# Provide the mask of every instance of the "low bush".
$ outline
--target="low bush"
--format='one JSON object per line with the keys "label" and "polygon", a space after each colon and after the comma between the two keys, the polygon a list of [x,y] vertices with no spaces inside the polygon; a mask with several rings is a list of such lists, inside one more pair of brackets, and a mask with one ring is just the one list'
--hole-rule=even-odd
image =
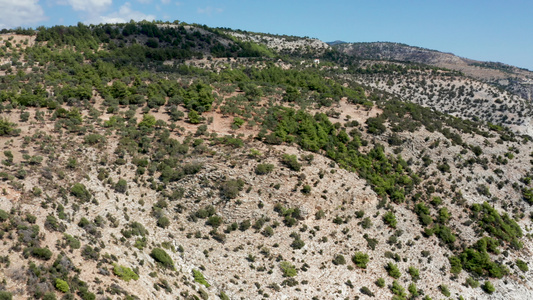
{"label": "low bush", "polygon": [[395,213],[388,211],[383,217],[383,221],[391,227],[394,228],[396,228],[397,222],[396,218],[394,214]]}
{"label": "low bush", "polygon": [[274,165],[272,164],[258,164],[255,169],[255,173],[258,175],[264,175],[268,174],[273,171],[274,167]]}
{"label": "low bush", "polygon": [[528,266],[526,262],[521,260],[522,259],[517,259],[516,261],[516,265],[521,271],[526,272],[529,270]]}
{"label": "low bush", "polygon": [[166,268],[173,269],[174,265],[174,263],[172,259],[166,252],[166,251],[160,248],[155,248],[151,251],[150,255],[154,260]]}
{"label": "low bush", "polygon": [[193,269],[192,271],[194,279],[194,281],[195,281],[203,285],[208,288],[210,285],[206,280],[203,275],[199,270]]}
{"label": "low bush", "polygon": [[61,279],[57,278],[56,280],[55,278],[55,285],[56,289],[64,293],[65,293],[69,292],[70,288],[67,282]]}
{"label": "low bush", "polygon": [[366,268],[369,260],[369,255],[361,252],[356,252],[352,257],[352,262],[358,267],[362,268]]}
{"label": "low bush", "polygon": [[121,265],[115,264],[113,264],[113,273],[120,278],[125,281],[128,282],[133,279],[134,280],[138,280],[139,278],[138,273],[137,275],[134,271],[127,267]]}
{"label": "low bush", "polygon": [[286,277],[293,277],[297,275],[297,272],[296,267],[289,262],[285,261],[284,261],[280,263],[280,267],[282,271],[283,276]]}
{"label": "low bush", "polygon": [[76,183],[71,187],[70,192],[71,194],[77,198],[85,202],[87,202],[91,199],[91,195],[90,193],[83,184],[79,183]]}
{"label": "low bush", "polygon": [[389,276],[393,277],[393,278],[397,279],[402,276],[399,270],[397,265],[391,262],[389,262],[385,267],[385,268],[387,271]]}
{"label": "low bush", "polygon": [[283,154],[281,161],[284,165],[285,165],[290,169],[294,171],[300,171],[301,169],[301,164],[299,163],[297,158],[296,155]]}
{"label": "low bush", "polygon": [[486,293],[491,294],[495,291],[495,287],[493,285],[490,281],[486,281],[481,287]]}
{"label": "low bush", "polygon": [[52,256],[52,251],[47,248],[33,248],[31,251],[31,255],[36,258],[44,260],[49,260]]}

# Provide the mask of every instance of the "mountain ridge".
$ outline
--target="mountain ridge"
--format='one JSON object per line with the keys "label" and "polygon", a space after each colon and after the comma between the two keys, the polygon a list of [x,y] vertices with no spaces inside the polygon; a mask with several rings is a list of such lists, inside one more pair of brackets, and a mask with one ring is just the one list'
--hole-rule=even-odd
{"label": "mountain ridge", "polygon": [[451,53],[442,52],[399,43],[376,42],[374,43],[347,43],[336,45],[337,49],[346,54],[363,59],[380,59],[421,63],[455,70],[463,72],[467,75],[502,87],[508,90],[518,94],[529,101],[533,100],[532,96],[533,92],[531,84],[533,77],[533,72],[526,69],[500,63],[488,62],[484,62],[457,56]]}

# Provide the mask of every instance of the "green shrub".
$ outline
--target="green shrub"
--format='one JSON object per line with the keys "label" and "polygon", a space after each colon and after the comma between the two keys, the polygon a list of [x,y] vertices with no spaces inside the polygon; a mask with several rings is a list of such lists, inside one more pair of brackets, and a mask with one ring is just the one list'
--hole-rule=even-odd
{"label": "green shrub", "polygon": [[389,262],[385,267],[385,268],[387,271],[389,276],[394,277],[392,278],[398,279],[401,275],[401,274],[396,264]]}
{"label": "green shrub", "polygon": [[64,293],[65,293],[69,292],[70,288],[67,282],[61,279],[57,278],[56,280],[55,278],[55,285],[56,289]]}
{"label": "green shrub", "polygon": [[206,224],[211,226],[215,228],[219,227],[223,222],[223,218],[217,215],[212,215],[214,216],[210,216],[207,221]]}
{"label": "green shrub", "polygon": [[121,231],[123,235],[127,238],[132,237],[130,236],[135,235],[144,237],[149,234],[148,233],[147,229],[140,223],[136,222],[133,222],[128,225],[129,229],[127,230],[123,230]]}
{"label": "green shrub", "polygon": [[383,216],[383,221],[387,224],[393,228],[396,228],[397,222],[396,218],[393,212],[389,211]]}
{"label": "green shrub", "polygon": [[391,292],[395,295],[399,297],[395,299],[404,299],[408,296],[407,295],[404,288],[395,280],[394,280],[391,287],[390,286]]}
{"label": "green shrub", "polygon": [[460,258],[455,256],[448,257],[451,267],[450,272],[454,274],[459,274],[462,270],[462,266]]}
{"label": "green shrub", "polygon": [[55,300],[57,299],[55,293],[53,292],[47,292],[43,295],[42,300]]}
{"label": "green shrub", "polygon": [[126,180],[121,178],[114,187],[116,192],[121,193],[125,193],[127,190],[127,184]]}
{"label": "green shrub", "polygon": [[408,287],[408,291],[409,291],[413,299],[414,298],[415,298],[419,296],[419,293],[415,283],[410,283]]}
{"label": "green shrub", "polygon": [[227,296],[222,290],[219,294],[220,299],[223,300],[230,300],[229,296]]}
{"label": "green shrub", "polygon": [[471,277],[468,277],[465,282],[467,286],[469,286],[473,288],[476,288],[480,286],[480,285],[479,281],[478,281]]}
{"label": "green shrub", "polygon": [[346,261],[343,255],[341,254],[337,254],[339,255],[335,255],[335,256],[332,262],[333,262],[334,265],[342,265],[346,264]]}
{"label": "green shrub", "polygon": [[194,281],[195,281],[203,285],[208,288],[210,285],[206,280],[203,275],[199,270],[193,269],[192,271],[194,279]]}
{"label": "green shrub", "polygon": [[105,142],[105,137],[99,134],[89,134],[84,137],[84,141],[86,144],[93,145],[97,144],[101,142]]}
{"label": "green shrub", "polygon": [[309,185],[304,185],[301,190],[302,193],[307,195],[310,194],[311,190],[311,186]]}
{"label": "green shrub", "polygon": [[489,294],[491,294],[495,291],[495,287],[493,285],[490,281],[487,281],[481,286],[484,291]]}
{"label": "green shrub", "polygon": [[85,202],[87,202],[91,199],[91,195],[90,193],[83,184],[79,183],[76,183],[71,187],[70,192],[71,194],[77,198]]}
{"label": "green shrub", "polygon": [[[488,276],[492,277],[501,278],[509,272],[509,270],[505,266],[491,260],[486,248],[486,243],[477,243],[471,248],[466,248],[458,257],[461,262],[462,268],[479,276]],[[481,241],[485,239],[480,239]]]}
{"label": "green shrub", "polygon": [[156,125],[156,120],[155,116],[148,114],[144,114],[142,120],[138,125],[139,128],[151,128]]}
{"label": "green shrub", "polygon": [[31,255],[36,258],[44,260],[49,260],[52,256],[52,251],[47,248],[33,248],[31,251]]}
{"label": "green shrub", "polygon": [[371,238],[366,234],[364,234],[363,237],[367,242],[367,247],[372,250],[376,250],[375,249],[378,243],[378,240],[373,238]]}
{"label": "green shrub", "polygon": [[370,297],[374,297],[375,296],[374,294],[368,287],[364,286],[360,288],[360,291],[361,293],[366,295]]}
{"label": "green shrub", "polygon": [[98,260],[99,256],[100,256],[99,250],[100,249],[96,247],[94,248],[88,245],[85,245],[81,253],[83,257],[87,259]]}
{"label": "green shrub", "polygon": [[281,162],[292,170],[295,171],[300,171],[301,169],[301,164],[299,163],[297,158],[296,155],[283,154],[282,157]]}
{"label": "green shrub", "polygon": [[160,217],[157,221],[157,226],[162,227],[160,228],[165,228],[169,226],[170,224],[170,220],[168,218],[163,216],[164,217]]}
{"label": "green shrub", "polygon": [[299,238],[295,238],[291,244],[291,247],[296,250],[301,249],[305,246],[305,242],[298,237]]}
{"label": "green shrub", "polygon": [[0,210],[0,222],[4,222],[4,221],[8,220],[9,216],[9,214],[5,211],[1,209]]}
{"label": "green shrub", "polygon": [[449,297],[451,294],[449,290],[448,286],[444,285],[439,285],[439,288],[441,292],[444,296]]}
{"label": "green shrub", "polygon": [[352,257],[352,262],[358,267],[362,268],[366,268],[369,260],[369,255],[361,252],[356,252]]}
{"label": "green shrub", "polygon": [[188,114],[189,122],[192,124],[199,124],[201,121],[200,115],[194,110],[190,110]]}
{"label": "green shrub", "polygon": [[432,230],[440,240],[441,239],[444,243],[448,244],[452,244],[456,241],[456,236],[452,233],[450,228],[446,226],[437,224]]}
{"label": "green shrub", "polygon": [[413,281],[415,281],[415,282],[420,278],[419,273],[419,269],[416,268],[412,266],[411,265],[408,269],[408,272],[411,276]]}
{"label": "green shrub", "polygon": [[383,288],[385,285],[385,280],[382,278],[378,278],[375,283],[378,287]]}
{"label": "green shrub", "polygon": [[123,280],[127,282],[128,282],[133,279],[134,280],[138,280],[139,278],[138,274],[137,274],[129,268],[121,265],[115,264],[113,264],[114,268],[113,269],[114,274]]}
{"label": "green shrub", "polygon": [[160,248],[155,248],[151,251],[150,255],[155,261],[159,263],[163,266],[170,269],[173,269],[174,263],[172,259],[166,252],[166,251]]}
{"label": "green shrub", "polygon": [[268,174],[273,171],[274,167],[274,165],[272,164],[258,164],[255,169],[255,173],[258,175],[264,175]]}
{"label": "green shrub", "polygon": [[60,223],[55,216],[51,215],[48,215],[46,218],[45,224],[44,224],[47,229],[51,231],[56,231],[63,232],[65,231],[65,227],[64,224]]}
{"label": "green shrub", "polygon": [[79,249],[81,246],[81,244],[79,240],[72,236],[68,234],[64,233],[63,239],[67,242],[68,246],[72,249]]}
{"label": "green shrub", "polygon": [[[0,291],[0,300],[12,300],[12,293],[7,291]],[[0,121],[1,123],[1,119]]]}
{"label": "green shrub", "polygon": [[289,262],[285,261],[283,261],[280,263],[280,267],[282,271],[282,273],[284,277],[293,277],[297,275],[297,272],[296,267]]}
{"label": "green shrub", "polygon": [[529,270],[528,265],[528,264],[520,259],[517,259],[516,261],[516,265],[521,271],[526,272]]}
{"label": "green shrub", "polygon": [[227,198],[232,199],[236,198],[239,194],[239,192],[243,190],[244,186],[244,181],[241,179],[233,179],[225,181],[220,187],[221,191],[221,195]]}
{"label": "green shrub", "polygon": [[238,128],[240,128],[245,122],[246,121],[238,117],[234,117],[233,124]]}
{"label": "green shrub", "polygon": [[15,131],[16,124],[11,122],[6,118],[0,118],[0,136],[5,136],[13,134],[16,130]]}

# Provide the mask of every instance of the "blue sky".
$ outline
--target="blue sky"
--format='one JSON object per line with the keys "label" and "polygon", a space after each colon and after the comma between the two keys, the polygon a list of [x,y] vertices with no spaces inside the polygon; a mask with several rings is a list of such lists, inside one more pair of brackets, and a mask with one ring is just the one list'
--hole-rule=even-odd
{"label": "blue sky", "polygon": [[314,37],[327,41],[340,40],[352,42],[393,41],[453,53],[460,56],[479,60],[498,61],[533,70],[533,0],[496,0],[426,0],[422,1],[408,0],[346,0],[330,1],[272,0],[266,1],[238,0],[132,0],[128,1],[108,0],[0,0],[0,27],[30,27],[74,24],[79,23],[126,22],[130,20],[155,20],[172,21],[177,20],[217,27],[226,27],[251,31]]}

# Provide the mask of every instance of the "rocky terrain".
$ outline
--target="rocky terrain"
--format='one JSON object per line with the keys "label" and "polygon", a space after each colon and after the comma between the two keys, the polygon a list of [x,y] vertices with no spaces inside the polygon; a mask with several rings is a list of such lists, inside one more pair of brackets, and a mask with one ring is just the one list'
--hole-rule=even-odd
{"label": "rocky terrain", "polygon": [[185,24],[157,24],[143,22],[113,25],[58,27],[3,36],[0,103],[0,299],[479,299],[529,299],[533,297],[533,274],[529,267],[532,251],[533,149],[530,102],[519,93],[503,89],[486,79],[465,76],[453,68],[436,67],[430,61],[415,63],[408,57],[369,57],[385,50],[367,50],[356,61],[319,41],[305,38],[267,35]]}
{"label": "rocky terrain", "polygon": [[529,101],[533,100],[533,73],[529,70],[516,67],[500,63],[478,61],[471,59],[459,57],[451,53],[447,53],[396,43],[375,42],[377,43],[337,43],[332,46],[344,53],[361,59],[384,60],[400,61],[418,63],[459,71],[470,77],[487,82],[503,88]]}

